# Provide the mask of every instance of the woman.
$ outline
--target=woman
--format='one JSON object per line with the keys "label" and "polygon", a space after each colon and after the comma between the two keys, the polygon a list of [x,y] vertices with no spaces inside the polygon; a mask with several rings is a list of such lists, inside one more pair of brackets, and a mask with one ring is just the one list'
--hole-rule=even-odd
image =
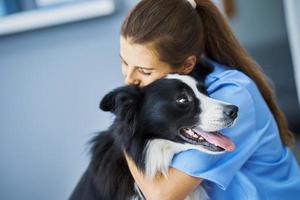
{"label": "woman", "polygon": [[223,134],[228,135],[235,143],[236,147],[235,151],[215,156],[205,154],[195,150],[184,151],[175,156],[170,167],[168,179],[159,176],[154,180],[148,180],[136,167],[130,158],[126,156],[130,170],[136,182],[146,198],[152,200],[182,200],[199,184],[206,186],[211,199],[297,199],[300,194],[300,171],[297,163],[289,148],[293,143],[293,134],[289,131],[285,117],[276,103],[274,94],[265,76],[236,39],[228,25],[218,10],[210,0],[141,0],[133,9],[125,19],[121,29],[120,50],[120,55],[122,62],[122,70],[126,83],[142,87],[170,73],[188,74],[200,59],[207,58],[214,67],[214,71],[206,78],[205,85],[210,96],[239,106],[239,115],[236,125],[232,128],[224,130]]}

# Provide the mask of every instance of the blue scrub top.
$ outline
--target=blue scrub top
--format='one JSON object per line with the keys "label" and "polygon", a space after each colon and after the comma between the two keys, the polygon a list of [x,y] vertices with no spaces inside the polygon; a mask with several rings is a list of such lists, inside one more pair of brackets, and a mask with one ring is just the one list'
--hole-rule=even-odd
{"label": "blue scrub top", "polygon": [[234,126],[220,131],[225,135],[229,136],[236,145],[235,151],[226,153],[219,155],[211,155],[195,150],[189,150],[176,154],[173,159],[171,166],[192,176],[204,179],[203,184],[207,191],[211,199],[222,200],[240,200],[249,199],[254,200],[258,199],[267,200],[267,199],[274,200],[300,200],[300,168],[295,158],[290,149],[283,145],[280,139],[279,131],[273,116],[257,87],[253,81],[242,72],[227,67],[210,60],[214,67],[214,71],[206,78],[205,83],[209,96],[239,106],[238,118]]}

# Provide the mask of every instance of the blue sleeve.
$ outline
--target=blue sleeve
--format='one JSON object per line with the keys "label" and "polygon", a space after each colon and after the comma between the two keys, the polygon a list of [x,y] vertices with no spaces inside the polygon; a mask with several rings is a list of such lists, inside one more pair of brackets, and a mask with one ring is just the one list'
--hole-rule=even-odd
{"label": "blue sleeve", "polygon": [[195,150],[189,150],[181,152],[175,155],[172,161],[171,166],[192,176],[201,178],[213,182],[218,185],[221,189],[225,190],[228,185],[237,172],[253,153],[259,140],[259,135],[256,134],[255,104],[251,95],[247,87],[255,84],[249,81],[248,86],[245,86],[244,83],[237,83],[233,81],[221,82],[210,92],[210,97],[233,104],[239,107],[239,111],[237,120],[234,126],[220,131],[225,135],[230,137],[235,144],[236,148],[233,152],[227,152],[223,154],[215,155],[208,154]]}

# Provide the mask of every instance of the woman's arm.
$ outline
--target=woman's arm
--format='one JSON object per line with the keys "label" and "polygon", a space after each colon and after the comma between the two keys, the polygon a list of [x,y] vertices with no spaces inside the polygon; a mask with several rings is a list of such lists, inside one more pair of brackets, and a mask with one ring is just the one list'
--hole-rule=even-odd
{"label": "woman's arm", "polygon": [[152,180],[147,179],[141,171],[139,171],[132,159],[125,154],[126,159],[130,170],[133,177],[135,181],[143,193],[147,200],[157,200],[161,199],[168,200],[182,200],[188,196],[202,181],[202,179],[193,177],[186,174],[174,168],[169,168],[169,172],[168,179],[162,176],[158,176]]}

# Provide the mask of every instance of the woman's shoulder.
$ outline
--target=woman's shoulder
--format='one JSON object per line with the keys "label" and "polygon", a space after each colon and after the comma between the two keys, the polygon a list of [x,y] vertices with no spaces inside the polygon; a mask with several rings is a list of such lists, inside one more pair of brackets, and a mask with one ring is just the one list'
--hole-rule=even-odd
{"label": "woman's shoulder", "polygon": [[243,89],[251,90],[256,89],[256,85],[252,79],[249,76],[242,72],[236,69],[228,67],[228,66],[220,64],[214,61],[210,60],[210,64],[211,63],[213,67],[213,71],[206,77],[205,84],[209,93],[214,90],[220,88],[220,86],[225,87],[237,87]]}
{"label": "woman's shoulder", "polygon": [[207,77],[205,85],[208,93],[210,97],[233,104],[240,108],[240,114],[246,114],[248,117],[251,112],[254,120],[258,123],[257,126],[262,128],[263,123],[273,118],[269,108],[255,82],[248,76],[244,73],[238,70],[234,69],[228,67],[215,62],[211,61],[213,65],[214,69]]}
{"label": "woman's shoulder", "polygon": [[207,86],[208,87],[212,86],[214,84],[222,84],[226,83],[230,84],[230,83],[234,84],[234,83],[241,86],[247,86],[253,84],[253,82],[249,76],[248,76],[244,73],[238,70],[231,67],[226,66],[211,60],[210,61],[211,65],[212,63],[213,71],[209,74],[207,75],[205,83]]}

